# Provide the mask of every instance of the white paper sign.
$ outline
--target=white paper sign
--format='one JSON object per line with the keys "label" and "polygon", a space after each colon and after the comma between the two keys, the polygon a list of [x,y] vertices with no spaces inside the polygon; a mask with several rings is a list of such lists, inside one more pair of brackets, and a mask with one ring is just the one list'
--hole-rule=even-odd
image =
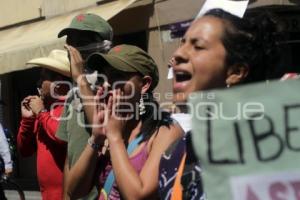
{"label": "white paper sign", "polygon": [[173,79],[174,74],[173,73],[173,68],[171,67],[169,67],[168,72],[167,79]]}
{"label": "white paper sign", "polygon": [[223,10],[241,18],[242,18],[247,8],[249,1],[249,0],[240,1],[222,0],[206,0],[206,1],[202,7],[196,18],[203,16],[206,12],[212,9],[223,9]]}
{"label": "white paper sign", "polygon": [[295,171],[293,172],[281,172],[261,175],[257,175],[251,176],[251,175],[235,177],[232,177],[230,181],[231,185],[231,188],[233,196],[233,200],[300,200],[300,171]]}

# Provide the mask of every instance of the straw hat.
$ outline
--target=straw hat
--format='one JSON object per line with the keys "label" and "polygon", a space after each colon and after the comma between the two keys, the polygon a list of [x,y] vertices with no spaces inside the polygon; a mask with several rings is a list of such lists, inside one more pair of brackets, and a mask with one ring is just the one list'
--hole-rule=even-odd
{"label": "straw hat", "polygon": [[67,51],[54,49],[56,50],[52,50],[48,56],[49,57],[45,57],[37,58],[31,60],[26,63],[27,65],[31,65],[43,67],[61,74],[65,76],[70,77],[70,63],[68,57]]}

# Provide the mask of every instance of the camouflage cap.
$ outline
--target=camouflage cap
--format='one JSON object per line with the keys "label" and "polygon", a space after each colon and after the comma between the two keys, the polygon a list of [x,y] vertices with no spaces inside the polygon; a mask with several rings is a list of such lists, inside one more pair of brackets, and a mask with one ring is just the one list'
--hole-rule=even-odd
{"label": "camouflage cap", "polygon": [[98,33],[104,40],[109,40],[111,41],[113,37],[113,32],[112,28],[106,20],[99,16],[94,14],[88,13],[86,14],[80,14],[74,17],[68,27],[64,29],[59,32],[58,37],[61,37],[65,35],[68,35],[70,31],[75,30],[90,31]]}
{"label": "camouflage cap", "polygon": [[88,68],[97,70],[105,65],[105,62],[109,64],[112,67],[118,70],[125,72],[138,72],[143,75],[151,76],[152,80],[152,84],[151,85],[150,90],[152,90],[157,86],[159,79],[159,74],[158,69],[156,64],[149,54],[144,51],[136,46],[128,45],[123,44],[116,46],[109,51],[108,54],[94,53],[87,58],[86,64]]}

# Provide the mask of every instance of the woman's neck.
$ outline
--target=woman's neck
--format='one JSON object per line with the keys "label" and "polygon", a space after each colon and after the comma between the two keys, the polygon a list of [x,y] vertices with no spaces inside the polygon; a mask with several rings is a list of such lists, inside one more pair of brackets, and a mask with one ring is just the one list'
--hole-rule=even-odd
{"label": "woman's neck", "polygon": [[130,142],[137,137],[138,134],[140,133],[142,125],[142,121],[140,120],[138,121],[132,121],[128,122],[127,129],[126,127],[126,132],[124,136],[125,136],[125,141],[129,143]]}

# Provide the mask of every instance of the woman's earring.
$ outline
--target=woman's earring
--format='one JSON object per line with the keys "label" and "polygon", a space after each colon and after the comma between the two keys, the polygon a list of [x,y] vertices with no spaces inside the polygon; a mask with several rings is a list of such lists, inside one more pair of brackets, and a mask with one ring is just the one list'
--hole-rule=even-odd
{"label": "woman's earring", "polygon": [[230,84],[226,84],[228,85],[225,87],[230,88]]}
{"label": "woman's earring", "polygon": [[144,103],[143,94],[140,99],[139,106],[139,114],[142,115],[146,113],[145,104]]}

